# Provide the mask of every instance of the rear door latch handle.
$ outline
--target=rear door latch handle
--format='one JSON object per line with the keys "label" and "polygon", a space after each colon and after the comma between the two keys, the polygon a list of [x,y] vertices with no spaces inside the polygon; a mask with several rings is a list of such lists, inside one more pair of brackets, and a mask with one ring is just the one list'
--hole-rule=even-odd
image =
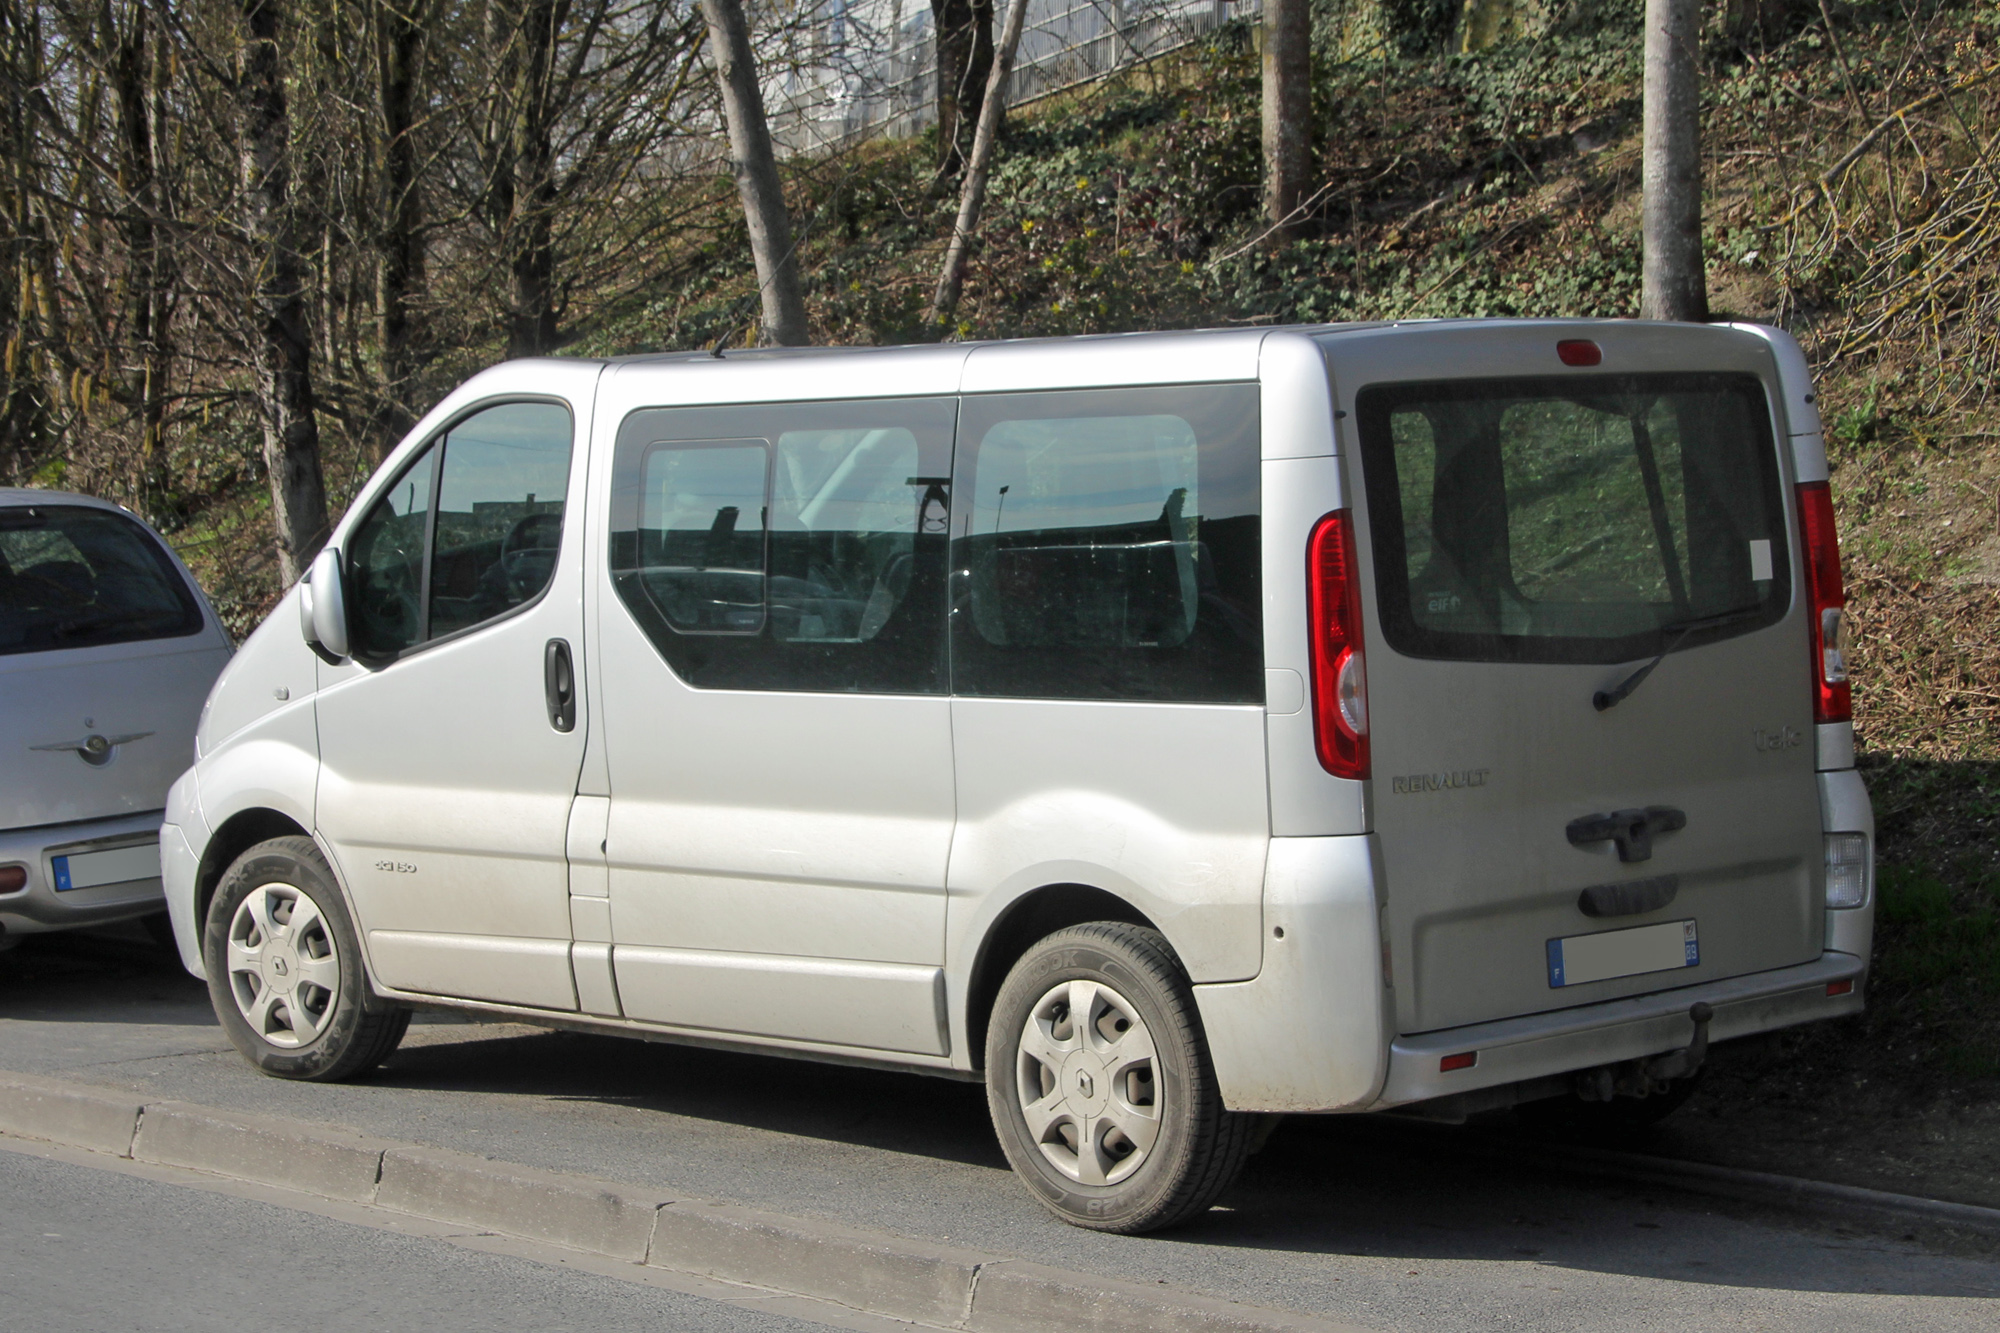
{"label": "rear door latch handle", "polygon": [[550,724],[556,731],[566,733],[574,730],[576,715],[576,683],[570,647],[564,639],[550,639],[545,646],[544,672],[545,694]]}
{"label": "rear door latch handle", "polygon": [[1662,806],[1649,806],[1642,809],[1617,810],[1607,814],[1594,814],[1571,821],[1566,830],[1569,842],[1579,847],[1605,841],[1616,841],[1620,861],[1630,863],[1647,861],[1652,856],[1652,841],[1655,835],[1684,829],[1687,821],[1685,813],[1677,808]]}

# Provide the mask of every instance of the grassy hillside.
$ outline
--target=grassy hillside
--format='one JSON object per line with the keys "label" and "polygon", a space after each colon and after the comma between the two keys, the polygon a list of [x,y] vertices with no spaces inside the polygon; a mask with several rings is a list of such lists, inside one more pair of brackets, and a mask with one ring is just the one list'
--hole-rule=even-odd
{"label": "grassy hillside", "polygon": [[[2000,355],[2000,179],[1992,167],[2000,110],[2000,41],[1991,4],[1899,2],[1833,6],[1834,29],[1802,5],[1790,30],[1742,46],[1712,31],[1705,97],[1711,304],[1719,311],[1796,331],[1818,364],[1857,641],[1856,727],[1882,827],[1881,932],[1870,1014],[1782,1041],[1723,1071],[1715,1105],[1768,1109],[1773,1088],[1837,1096],[1847,1113],[1810,1132],[1838,1138],[1864,1121],[1892,1134],[1939,1115],[1969,1116],[1994,1137],[2000,1125],[2000,418],[1987,391]],[[1638,299],[1639,0],[1581,0],[1545,35],[1471,56],[1382,54],[1319,65],[1316,94],[1319,183],[1308,237],[1278,245],[1258,221],[1256,60],[1242,30],[1122,80],[1032,108],[1010,127],[955,335],[978,338],[1174,327],[1445,315],[1634,315]],[[931,182],[929,143],[887,143],[791,168],[816,339],[882,344],[913,339],[955,201]],[[718,188],[708,222],[654,255],[642,296],[594,305],[580,295],[573,351],[592,354],[701,346],[742,337],[756,310],[747,249],[729,192]],[[274,594],[253,476],[220,478],[216,502],[184,533],[184,547],[242,627]],[[362,475],[355,459],[329,462],[346,494]]]}

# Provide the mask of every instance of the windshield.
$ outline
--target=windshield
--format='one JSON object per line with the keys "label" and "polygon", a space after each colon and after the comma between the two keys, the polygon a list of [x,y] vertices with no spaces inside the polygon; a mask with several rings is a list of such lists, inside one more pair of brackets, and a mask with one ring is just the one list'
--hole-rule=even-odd
{"label": "windshield", "polygon": [[54,650],[194,634],[203,627],[199,605],[165,551],[140,524],[116,512],[81,506],[0,507],[0,655]]}
{"label": "windshield", "polygon": [[1415,657],[1526,662],[1619,662],[1741,634],[1776,622],[1790,603],[1784,505],[1764,391],[1753,376],[1704,374],[1458,382],[1370,387],[1357,401],[1383,628],[1391,647]]}

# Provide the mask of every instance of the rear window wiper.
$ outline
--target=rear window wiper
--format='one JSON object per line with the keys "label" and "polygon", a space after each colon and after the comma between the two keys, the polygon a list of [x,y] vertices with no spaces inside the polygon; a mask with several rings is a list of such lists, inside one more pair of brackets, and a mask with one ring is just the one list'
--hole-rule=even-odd
{"label": "rear window wiper", "polygon": [[1606,711],[1629,697],[1655,668],[1691,634],[1697,630],[1731,623],[1763,614],[1765,606],[1756,604],[1697,618],[1668,623],[1661,626],[1661,631],[1672,635],[1658,655],[1629,676],[1614,689],[1608,692],[1599,689],[1593,696],[1593,705],[1598,712]]}

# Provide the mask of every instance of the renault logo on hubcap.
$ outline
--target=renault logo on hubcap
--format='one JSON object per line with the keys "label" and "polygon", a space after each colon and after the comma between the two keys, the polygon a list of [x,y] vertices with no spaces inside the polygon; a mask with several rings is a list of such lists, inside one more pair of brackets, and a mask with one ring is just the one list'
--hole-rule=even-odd
{"label": "renault logo on hubcap", "polygon": [[1088,1098],[1094,1096],[1094,1082],[1090,1074],[1080,1070],[1077,1074],[1077,1083],[1079,1090],[1084,1097]]}
{"label": "renault logo on hubcap", "polygon": [[287,964],[283,958],[275,958],[272,963],[272,969],[277,976],[286,976],[288,972]]}

